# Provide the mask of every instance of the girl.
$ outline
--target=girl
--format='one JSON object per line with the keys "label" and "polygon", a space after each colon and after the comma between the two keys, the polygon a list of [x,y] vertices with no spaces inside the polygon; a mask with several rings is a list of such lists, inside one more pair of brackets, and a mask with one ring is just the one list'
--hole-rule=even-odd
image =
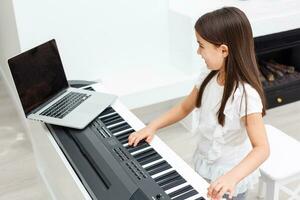
{"label": "girl", "polygon": [[225,7],[201,16],[195,24],[195,33],[199,46],[197,52],[204,60],[210,72],[201,74],[193,90],[183,101],[139,131],[129,135],[129,145],[135,146],[143,139],[150,143],[157,129],[165,127],[181,120],[196,108],[199,120],[197,130],[199,141],[194,156],[195,170],[210,183],[207,195],[213,199],[223,198],[240,200],[246,198],[247,189],[257,182],[258,174],[257,168],[269,157],[269,147],[262,117],[265,113],[264,95],[258,72],[254,49],[254,45],[251,27],[247,18],[242,11],[234,7]]}

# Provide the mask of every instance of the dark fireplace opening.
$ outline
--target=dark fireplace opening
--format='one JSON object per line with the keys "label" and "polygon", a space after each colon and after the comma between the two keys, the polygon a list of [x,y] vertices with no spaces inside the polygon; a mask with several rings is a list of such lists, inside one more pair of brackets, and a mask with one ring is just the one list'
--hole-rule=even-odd
{"label": "dark fireplace opening", "polygon": [[255,49],[258,63],[260,71],[260,77],[265,91],[267,103],[268,108],[271,108],[289,103],[300,100],[300,29],[296,29],[288,31],[272,34],[254,38],[255,44]]}

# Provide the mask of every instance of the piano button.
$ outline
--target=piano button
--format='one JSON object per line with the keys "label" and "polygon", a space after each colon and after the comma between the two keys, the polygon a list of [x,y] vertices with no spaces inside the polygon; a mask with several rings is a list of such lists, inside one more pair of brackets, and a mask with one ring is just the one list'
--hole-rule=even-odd
{"label": "piano button", "polygon": [[199,193],[195,190],[193,189],[181,195],[174,198],[173,200],[184,200],[197,194]]}
{"label": "piano button", "polygon": [[123,123],[125,124],[121,124],[109,129],[113,134],[120,131],[131,128],[131,126],[127,123]]}
{"label": "piano button", "polygon": [[139,143],[136,147],[130,146],[125,147],[128,149],[129,153],[133,153],[134,152],[150,146],[147,142],[141,142],[143,143]]}
{"label": "piano button", "polygon": [[166,191],[170,189],[180,185],[187,182],[186,181],[186,180],[180,177],[175,179],[174,178],[173,182],[170,182],[170,183],[163,186],[162,187],[163,190]]}
{"label": "piano button", "polygon": [[173,198],[189,191],[193,189],[194,188],[190,185],[188,185],[184,187],[177,190],[173,192],[168,194],[169,197],[172,198]]}

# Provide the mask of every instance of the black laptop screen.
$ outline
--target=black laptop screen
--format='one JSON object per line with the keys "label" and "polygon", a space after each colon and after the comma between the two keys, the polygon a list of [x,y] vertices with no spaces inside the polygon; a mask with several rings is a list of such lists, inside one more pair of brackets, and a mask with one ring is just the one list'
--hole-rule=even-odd
{"label": "black laptop screen", "polygon": [[45,102],[59,92],[68,87],[68,83],[65,75],[55,40],[50,40],[50,41],[36,47],[18,55],[8,60],[9,67],[20,99],[24,110],[25,114],[27,114],[40,105]]}

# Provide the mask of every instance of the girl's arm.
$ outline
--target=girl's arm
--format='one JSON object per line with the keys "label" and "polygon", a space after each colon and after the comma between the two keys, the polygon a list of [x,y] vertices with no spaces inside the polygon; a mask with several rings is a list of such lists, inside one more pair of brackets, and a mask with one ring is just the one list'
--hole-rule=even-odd
{"label": "girl's arm", "polygon": [[198,93],[198,90],[195,86],[192,91],[182,102],[178,104],[162,115],[150,123],[144,128],[130,135],[128,139],[128,145],[131,145],[136,146],[139,142],[141,140],[145,138],[147,142],[151,142],[152,139],[156,131],[161,128],[168,126],[175,123],[179,121],[188,115],[195,107],[197,97]]}
{"label": "girl's arm", "polygon": [[[208,195],[214,198],[219,199],[223,196],[224,193],[228,192],[230,197],[233,195],[235,186],[238,183],[244,178],[250,174],[260,166],[268,157],[270,153],[268,140],[261,113],[254,113],[247,116],[247,124],[246,129],[253,148],[245,158],[236,166],[222,177],[218,178],[215,182],[211,184],[208,190]],[[245,124],[245,117],[242,117],[242,120]]]}

